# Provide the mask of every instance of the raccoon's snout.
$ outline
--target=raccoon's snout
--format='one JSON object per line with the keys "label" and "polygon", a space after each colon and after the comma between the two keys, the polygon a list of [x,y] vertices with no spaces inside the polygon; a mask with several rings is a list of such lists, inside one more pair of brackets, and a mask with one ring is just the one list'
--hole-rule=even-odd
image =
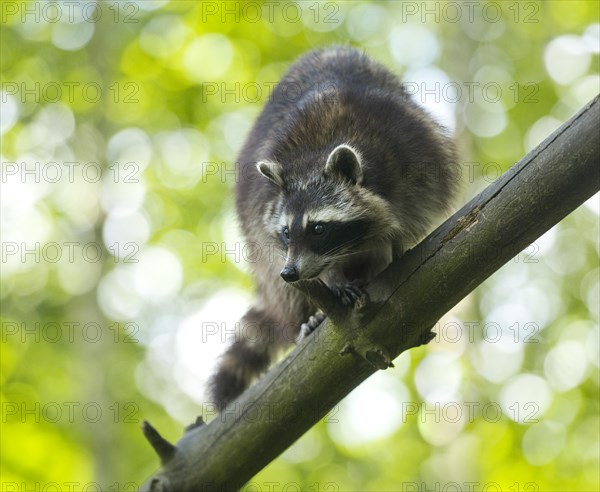
{"label": "raccoon's snout", "polygon": [[293,282],[298,281],[300,277],[299,274],[298,270],[295,265],[285,265],[281,272],[280,273],[281,277],[287,282]]}

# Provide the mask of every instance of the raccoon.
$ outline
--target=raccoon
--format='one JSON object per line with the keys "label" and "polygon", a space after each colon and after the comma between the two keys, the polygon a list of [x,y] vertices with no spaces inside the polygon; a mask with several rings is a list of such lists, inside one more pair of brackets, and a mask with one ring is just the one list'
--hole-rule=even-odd
{"label": "raccoon", "polygon": [[347,47],[334,47],[310,52],[294,63],[276,87],[250,132],[238,159],[241,170],[237,190],[237,210],[245,239],[262,253],[253,266],[257,289],[256,300],[240,322],[240,334],[223,355],[209,383],[212,399],[220,410],[239,396],[255,377],[266,370],[277,353],[294,342],[301,328],[311,330],[323,317],[314,304],[294,287],[294,282],[321,279],[344,304],[352,305],[370,280],[427,233],[435,220],[448,211],[456,192],[457,161],[453,141],[406,93],[397,77],[386,68],[355,49]]}

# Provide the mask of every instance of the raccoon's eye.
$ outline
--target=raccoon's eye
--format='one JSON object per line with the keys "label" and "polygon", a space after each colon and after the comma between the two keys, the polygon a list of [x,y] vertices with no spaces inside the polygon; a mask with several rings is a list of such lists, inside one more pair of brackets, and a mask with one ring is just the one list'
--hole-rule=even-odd
{"label": "raccoon's eye", "polygon": [[289,229],[290,228],[286,227],[282,230],[282,234],[285,239],[289,239]]}
{"label": "raccoon's eye", "polygon": [[312,230],[313,234],[318,235],[322,234],[325,230],[325,226],[319,223],[313,225]]}

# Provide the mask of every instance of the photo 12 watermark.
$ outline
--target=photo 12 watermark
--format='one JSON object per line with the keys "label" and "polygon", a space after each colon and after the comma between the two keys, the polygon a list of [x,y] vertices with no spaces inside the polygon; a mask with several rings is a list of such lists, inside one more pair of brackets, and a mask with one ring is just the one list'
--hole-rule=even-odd
{"label": "photo 12 watermark", "polygon": [[484,403],[476,401],[470,402],[460,402],[431,403],[421,402],[402,402],[402,422],[405,423],[415,419],[420,423],[472,423],[478,420],[482,420],[489,423],[496,423],[505,418],[524,424],[531,424],[540,422],[538,418],[541,414],[539,404],[533,401],[529,402],[513,402],[504,410],[500,403],[491,401]]}
{"label": "photo 12 watermark", "polygon": [[484,22],[488,24],[495,24],[501,21],[526,24],[539,22],[538,14],[540,10],[539,3],[531,1],[500,1],[461,1],[432,2],[424,1],[406,1],[398,2],[398,7],[400,11],[400,18],[402,23],[414,22],[429,23],[469,23]]}
{"label": "photo 12 watermark", "polygon": [[97,82],[63,81],[54,81],[42,83],[38,82],[16,82],[6,81],[1,84],[2,103],[6,103],[9,97],[13,97],[22,103],[52,104],[60,102],[72,104],[82,102],[94,104],[104,101],[108,101],[116,103],[134,104],[140,102],[138,96],[140,89],[139,83],[129,81],[125,82],[114,82],[106,87]]}
{"label": "photo 12 watermark", "polygon": [[109,404],[92,401],[81,402],[77,401],[19,402],[7,400],[2,402],[1,406],[2,412],[2,423],[50,423],[54,424],[59,423],[77,424],[116,423],[139,424],[139,405],[134,402],[113,402]]}
{"label": "photo 12 watermark", "polygon": [[2,263],[9,261],[15,261],[25,264],[38,263],[55,263],[64,262],[73,264],[78,262],[93,263],[101,262],[110,256],[115,263],[138,263],[139,259],[135,256],[141,250],[139,244],[132,242],[121,243],[115,242],[107,247],[108,253],[99,242],[91,241],[86,242],[72,241],[57,242],[53,241],[44,243],[38,242],[29,243],[22,241],[6,241],[1,243],[1,255]]}
{"label": "photo 12 watermark", "polygon": [[538,483],[530,481],[528,482],[513,482],[508,486],[502,486],[500,483],[491,481],[489,482],[469,481],[457,482],[438,482],[433,483],[417,482],[403,482],[400,488],[401,492],[538,492],[540,489]]}
{"label": "photo 12 watermark", "polygon": [[335,424],[340,422],[337,416],[340,407],[337,405],[330,409],[325,408],[321,404],[317,403],[313,405],[302,405],[292,404],[288,402],[261,400],[260,403],[254,401],[242,403],[235,401],[219,412],[215,404],[211,402],[206,402],[202,404],[202,412],[203,419],[207,421],[217,419],[221,422],[235,422],[241,420],[251,423],[280,422],[284,420],[287,422],[295,422],[309,417],[312,419],[319,419],[328,424]]}
{"label": "photo 12 watermark", "polygon": [[23,321],[4,321],[0,324],[2,343],[75,343],[79,344],[83,342],[94,344],[104,341],[110,341],[114,343],[140,343],[136,336],[140,330],[139,325],[134,322],[113,322],[106,325],[96,321],[66,321],[27,322]]}
{"label": "photo 12 watermark", "polygon": [[252,24],[262,22],[272,24],[277,22],[290,23],[302,22],[316,24],[341,24],[342,20],[339,2],[327,1],[298,2],[288,1],[268,0],[263,2],[251,1],[202,1],[200,17],[202,23],[212,22],[229,23],[248,23]]}
{"label": "photo 12 watermark", "polygon": [[104,179],[116,183],[140,183],[140,165],[135,162],[113,162],[103,165],[97,162],[63,161],[50,161],[46,162],[36,161],[32,162],[20,161],[2,161],[1,172],[1,182],[6,183],[16,180],[22,183],[47,183],[51,184],[62,183],[76,183],[80,181],[87,183],[97,183]]}
{"label": "photo 12 watermark", "polygon": [[53,481],[45,482],[32,482],[0,481],[0,492],[28,492],[32,491],[39,492],[136,492],[140,491],[140,484],[133,482],[113,482],[104,484],[99,482],[62,481],[62,482]]}
{"label": "photo 12 watermark", "polygon": [[2,3],[1,16],[2,23],[43,23],[54,24],[59,22],[69,24],[83,22],[96,24],[103,19],[110,22],[126,24],[138,23],[140,6],[137,2],[129,1],[111,1],[95,2],[83,0],[50,1],[29,1],[21,0],[17,1],[5,0]]}
{"label": "photo 12 watermark", "polygon": [[271,481],[258,481],[252,480],[244,485],[240,490],[240,492],[340,492],[340,486],[337,482],[329,481],[321,483],[319,482],[312,482],[308,486],[303,483],[292,481],[287,482]]}

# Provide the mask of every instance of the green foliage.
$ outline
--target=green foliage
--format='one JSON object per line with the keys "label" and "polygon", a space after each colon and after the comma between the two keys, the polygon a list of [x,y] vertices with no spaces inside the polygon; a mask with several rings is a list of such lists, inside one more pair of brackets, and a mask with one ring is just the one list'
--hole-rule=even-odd
{"label": "green foliage", "polygon": [[[173,442],[196,414],[215,415],[202,390],[222,343],[249,299],[252,287],[234,218],[232,189],[236,179],[235,155],[271,89],[294,58],[311,48],[342,43],[359,47],[397,72],[421,101],[455,130],[460,147],[466,201],[519,159],[599,91],[599,51],[598,2],[579,1],[523,2],[193,2],[189,1],[99,2],[1,2],[2,315],[1,390],[2,411],[1,468],[2,491],[76,483],[73,490],[132,490],[159,466],[138,427],[145,418]],[[599,490],[598,313],[598,200],[596,196],[502,269],[439,322],[437,340],[398,358],[395,370],[375,375],[252,481],[246,490],[579,490]]]}

